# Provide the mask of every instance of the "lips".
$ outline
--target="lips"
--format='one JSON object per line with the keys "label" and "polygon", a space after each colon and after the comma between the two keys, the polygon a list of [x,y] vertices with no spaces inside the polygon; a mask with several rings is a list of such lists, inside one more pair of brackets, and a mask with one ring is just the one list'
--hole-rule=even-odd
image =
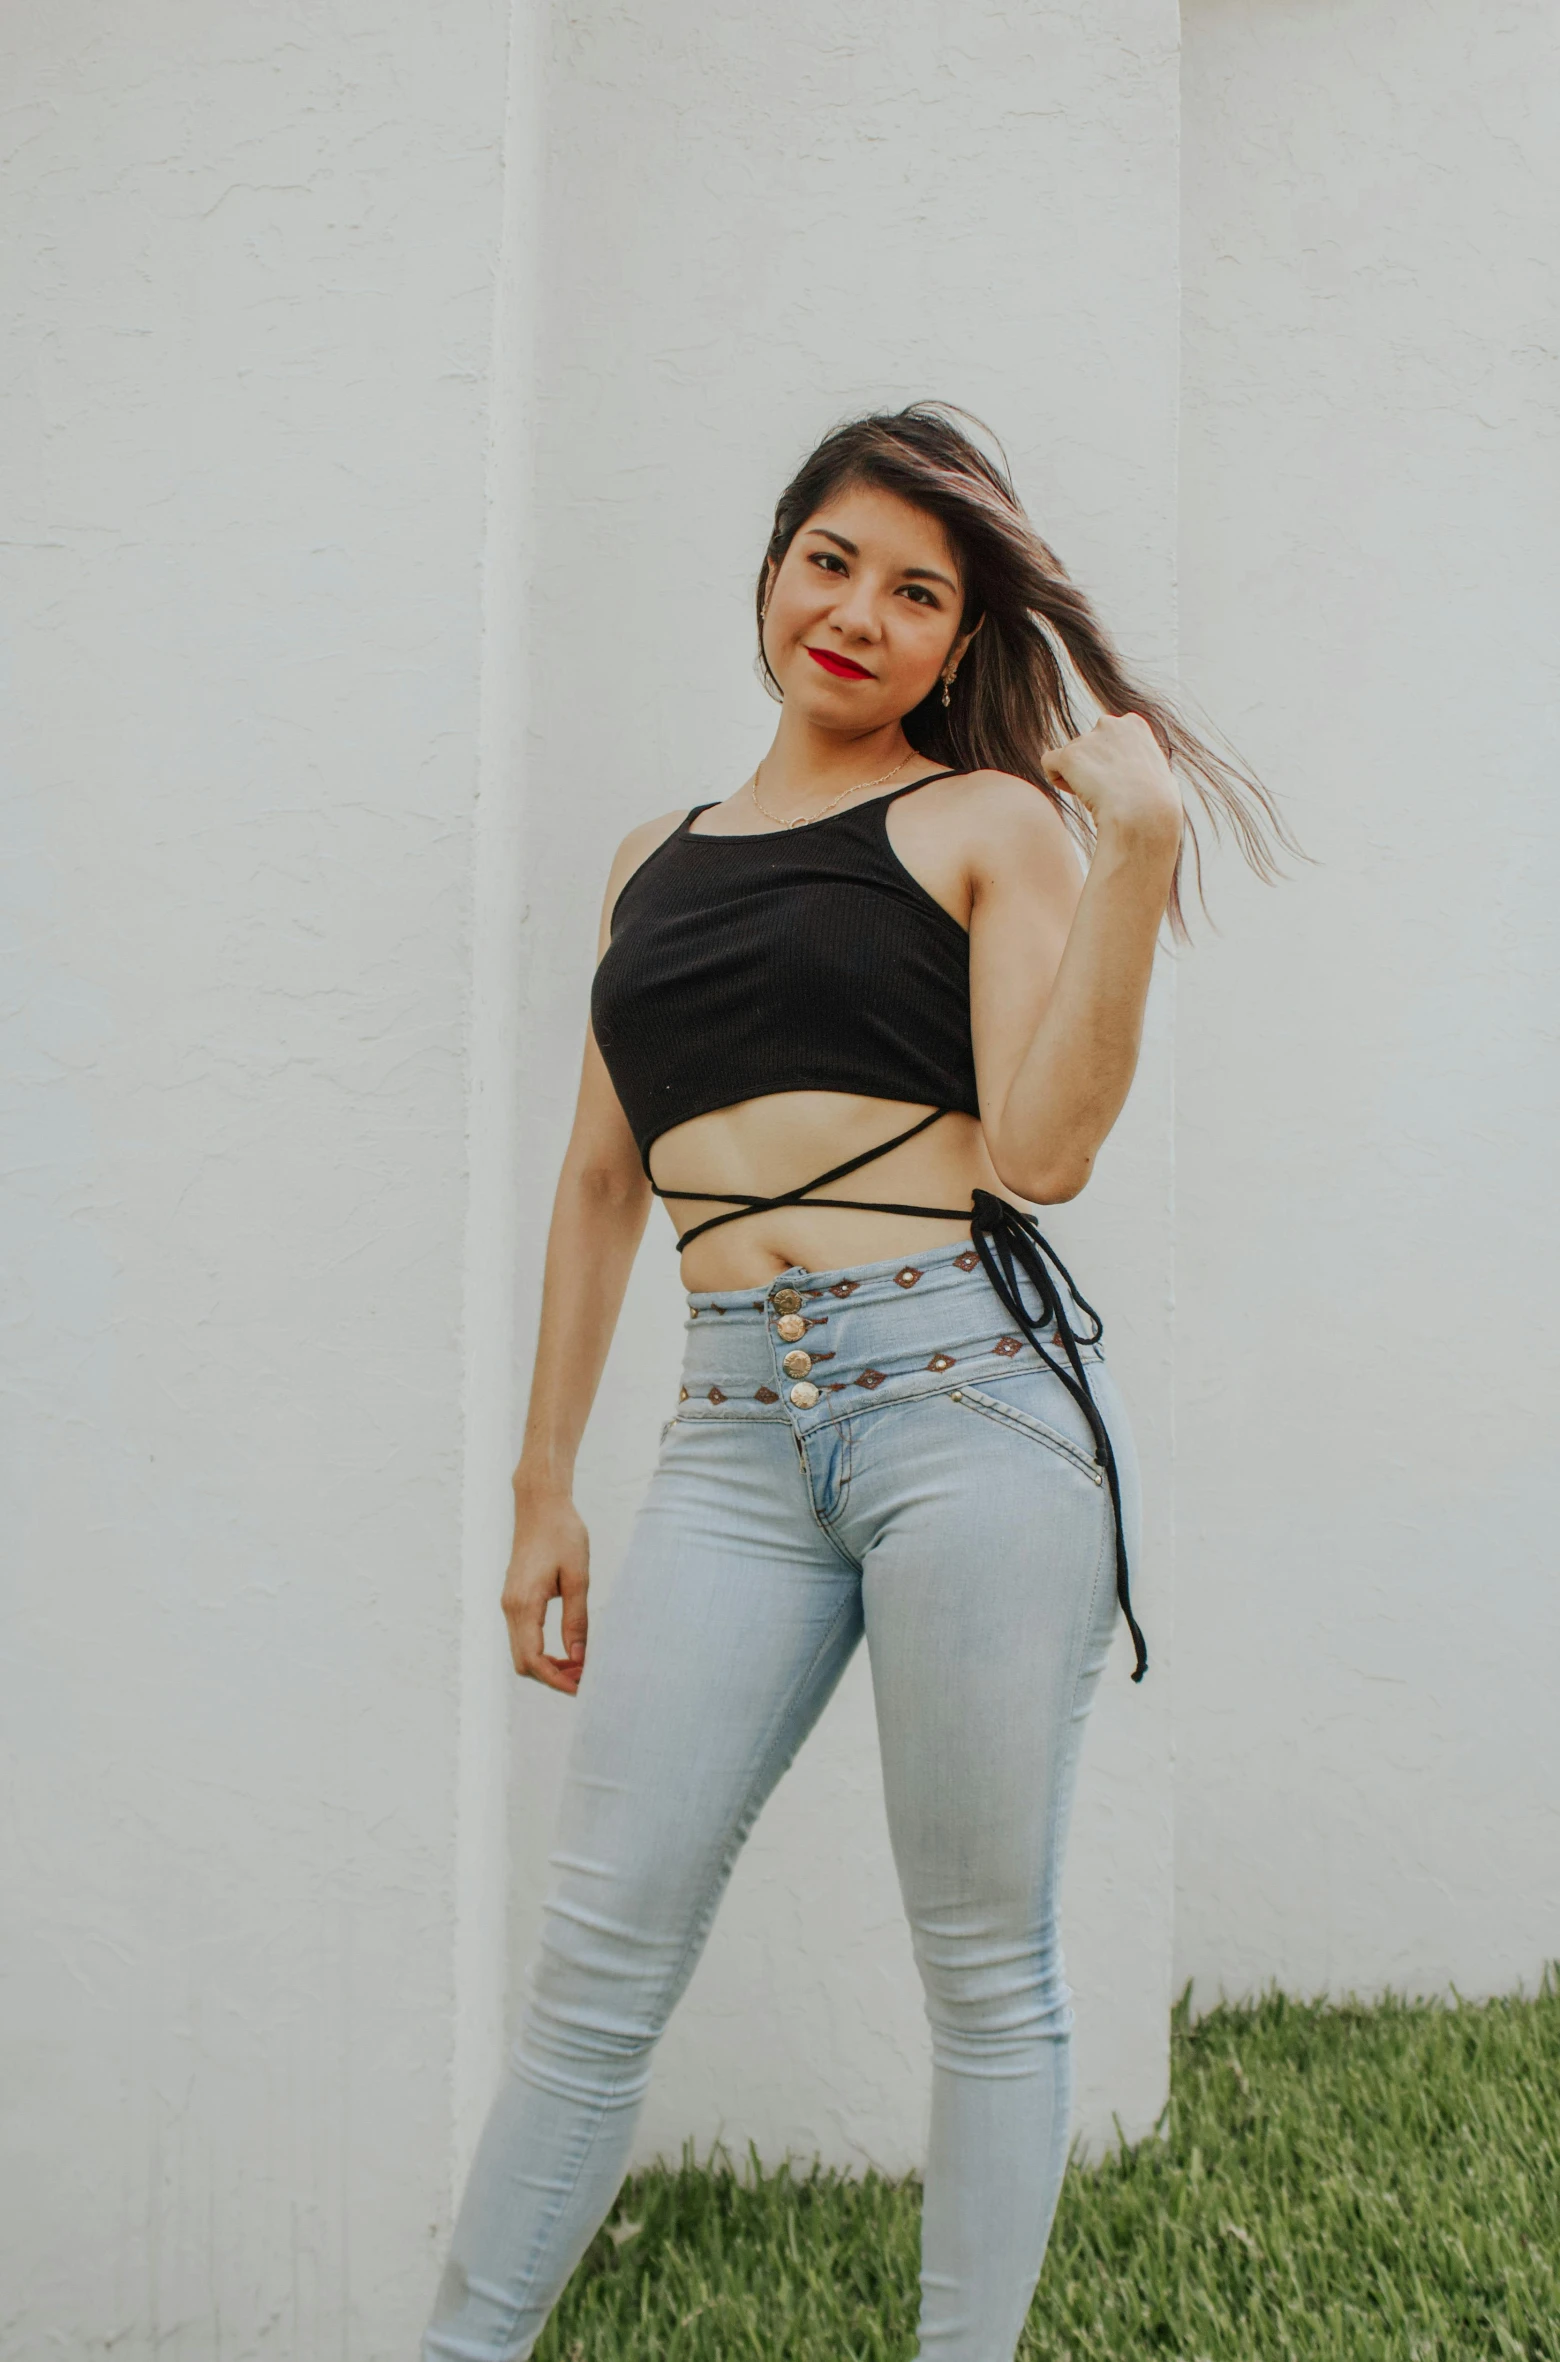
{"label": "lips", "polygon": [[819,666],[834,676],[847,679],[870,679],[874,677],[867,669],[833,653],[807,646],[806,651]]}

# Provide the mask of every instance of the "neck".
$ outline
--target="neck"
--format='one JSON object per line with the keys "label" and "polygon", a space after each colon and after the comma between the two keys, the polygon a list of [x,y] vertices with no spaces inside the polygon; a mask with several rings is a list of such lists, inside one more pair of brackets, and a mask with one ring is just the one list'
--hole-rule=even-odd
{"label": "neck", "polygon": [[824,803],[855,783],[873,779],[899,765],[909,766],[915,757],[898,721],[871,731],[851,733],[825,731],[798,714],[782,712],[769,752],[762,759],[763,792],[797,810]]}

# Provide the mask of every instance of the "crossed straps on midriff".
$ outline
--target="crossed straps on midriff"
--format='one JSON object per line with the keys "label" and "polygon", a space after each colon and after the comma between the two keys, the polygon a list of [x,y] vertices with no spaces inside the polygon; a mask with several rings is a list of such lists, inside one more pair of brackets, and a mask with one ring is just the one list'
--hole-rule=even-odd
{"label": "crossed straps on midriff", "polygon": [[719,1203],[731,1209],[697,1223],[677,1237],[676,1246],[679,1254],[700,1236],[727,1223],[761,1213],[811,1203],[847,1209],[949,1219],[964,1222],[970,1209],[950,1209],[832,1198],[815,1200],[811,1193],[856,1172],[919,1135],[951,1111],[937,1107],[898,1135],[786,1192],[769,1198],[734,1191],[710,1192],[662,1188],[651,1180],[652,1193],[666,1200]]}
{"label": "crossed straps on midriff", "polygon": [[[1117,1599],[1132,1639],[1135,1657],[1132,1681],[1140,1682],[1148,1667],[1146,1644],[1132,1609],[1118,1469],[1109,1433],[1093,1399],[1079,1347],[1098,1344],[1104,1332],[1101,1317],[1084,1299],[1031,1216],[1007,1200],[976,1187],[967,1209],[813,1196],[814,1192],[847,1177],[915,1138],[952,1110],[935,1108],[901,1133],[788,1191],[768,1197],[745,1193],[663,1189],[651,1179],[652,1193],[668,1201],[716,1203],[729,1209],[692,1225],[675,1240],[679,1252],[714,1228],[758,1214],[806,1204],[968,1223],[971,1240],[995,1295],[1048,1369],[1060,1379],[1086,1418],[1109,1493],[1113,1513]],[[1067,1316],[1057,1278],[1090,1327],[1076,1332]],[[1054,1360],[1038,1334],[1040,1327],[1052,1327],[1066,1364]],[[1020,1273],[1029,1280],[1039,1302],[1033,1316],[1024,1302]]]}

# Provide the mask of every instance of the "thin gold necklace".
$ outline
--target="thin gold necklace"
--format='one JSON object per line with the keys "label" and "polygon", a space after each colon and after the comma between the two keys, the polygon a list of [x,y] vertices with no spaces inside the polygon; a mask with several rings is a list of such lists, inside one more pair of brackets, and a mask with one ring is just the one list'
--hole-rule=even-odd
{"label": "thin gold necklace", "polygon": [[885,783],[915,758],[913,751],[876,779],[856,783],[842,791],[816,813],[804,813],[790,820],[775,814],[759,799],[758,782],[761,766],[757,766],[748,784],[752,800],[757,810],[781,829],[790,830],[808,824],[825,816],[850,795]]}

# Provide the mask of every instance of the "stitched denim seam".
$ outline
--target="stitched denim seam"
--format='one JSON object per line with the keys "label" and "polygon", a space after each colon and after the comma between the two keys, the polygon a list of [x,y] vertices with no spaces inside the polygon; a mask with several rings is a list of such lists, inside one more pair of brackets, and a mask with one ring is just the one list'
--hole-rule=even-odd
{"label": "stitched denim seam", "polygon": [[859,1577],[861,1572],[860,1561],[849,1551],[834,1528],[834,1521],[846,1507],[853,1470],[854,1438],[851,1417],[827,1423],[839,1426],[843,1472],[838,1487],[835,1509],[828,1516],[819,1509],[814,1489],[812,1465],[806,1453],[805,1440],[799,1433],[798,1442],[811,1514],[821,1533],[849,1570]]}
{"label": "stitched denim seam", "polygon": [[688,1940],[672,1971],[669,1988],[676,1995],[684,1970],[707,1934],[714,1908],[746,1834],[743,1825],[754,1790],[763,1786],[763,1779],[780,1747],[793,1704],[806,1688],[834,1640],[842,1623],[858,1603],[848,1591],[819,1641],[816,1650],[779,1705],[744,1789],[742,1801],[728,1822],[716,1868],[691,1925]]}
{"label": "stitched denim seam", "polygon": [[[1074,1717],[1102,1575],[1107,1559],[1107,1546],[1112,1536],[1113,1513],[1102,1493],[1101,1507],[1104,1512],[1100,1539],[1068,1695],[1067,1722],[1070,1730]],[[1073,1753],[1066,1794],[1058,1794],[1053,1800],[1050,1828],[1048,1832],[1048,1862],[1054,1866],[1048,1873],[1048,1880],[1055,1881],[1056,1838],[1058,1825],[1064,1808],[1070,1806],[1076,1786],[1077,1765],[1081,1752],[1081,1735]]]}
{"label": "stitched denim seam", "polygon": [[1077,1700],[1078,1687],[1082,1677],[1083,1664],[1088,1652],[1088,1640],[1099,1592],[1101,1574],[1106,1562],[1108,1544],[1112,1537],[1113,1512],[1109,1503],[1102,1495],[1100,1506],[1104,1512],[1100,1542],[1093,1576],[1089,1589],[1087,1608],[1082,1630],[1083,1634],[1074,1668],[1073,1679],[1069,1694],[1068,1717],[1070,1722]]}
{"label": "stitched denim seam", "polygon": [[1112,1526],[1109,1504],[1101,1500],[1106,1513],[1084,1614],[1068,1697],[1065,1726],[1072,1743],[1065,1780],[1053,1797],[1046,1833],[1046,1875],[1041,1897],[1041,1924],[1051,1924],[1056,1917],[1061,1879],[1059,1852],[1061,1826],[1075,1799],[1083,1733],[1072,1733],[1079,1689],[1089,1649],[1089,1641]]}
{"label": "stitched denim seam", "polygon": [[[608,2097],[602,2096],[587,2103],[581,2112],[584,2119],[579,2131],[578,2152],[566,2185],[557,2192],[551,2210],[538,2226],[523,2272],[512,2285],[520,2290],[524,2301],[529,2301],[535,2285],[538,2267],[552,2232],[574,2193],[589,2156],[597,2132],[610,2104]],[[518,2314],[522,2306],[509,2296],[512,2309]]]}
{"label": "stitched denim seam", "polygon": [[[831,1424],[844,1419],[858,1419],[875,1410],[886,1410],[900,1404],[930,1399],[971,1384],[969,1365],[990,1357],[971,1354],[965,1363],[957,1363],[948,1371],[930,1375],[911,1373],[885,1381],[896,1390],[888,1395],[873,1389],[866,1399],[833,1406],[815,1425]],[[1033,1374],[1043,1367],[1037,1357],[1031,1362],[1001,1361],[999,1366],[982,1374],[993,1383],[1014,1375]],[[1083,1357],[1088,1361],[1103,1359],[1095,1355]]]}
{"label": "stitched denim seam", "polygon": [[979,1388],[967,1385],[961,1389],[951,1389],[960,1395],[961,1406],[1050,1450],[1096,1483],[1100,1481],[1098,1465],[1070,1440],[1038,1419],[998,1400],[983,1397]]}
{"label": "stitched denim seam", "polygon": [[[854,1382],[844,1382],[852,1397],[848,1402],[824,1400],[815,1419],[792,1432],[809,1434],[903,1404],[934,1398],[972,1384],[968,1366],[989,1356],[971,1354],[967,1360],[940,1374],[910,1373],[884,1381],[895,1390],[887,1395],[874,1390],[857,1400]],[[752,1408],[743,1396],[728,1397],[728,1405],[710,1406],[704,1397],[695,1395],[688,1404],[680,1404],[672,1423],[693,1426],[707,1424],[792,1424],[785,1410]],[[999,1367],[982,1373],[993,1384],[1015,1375],[1033,1374],[1044,1366],[1036,1359],[1032,1362],[1003,1361]],[[1104,1357],[1094,1348],[1082,1355],[1087,1364],[1102,1364]]]}
{"label": "stitched denim seam", "polygon": [[717,1406],[701,1407],[692,1410],[682,1405],[667,1425],[679,1425],[692,1428],[707,1425],[731,1425],[740,1427],[761,1424],[789,1425],[791,1421],[785,1412],[767,1409],[752,1409],[743,1403],[735,1411]]}

